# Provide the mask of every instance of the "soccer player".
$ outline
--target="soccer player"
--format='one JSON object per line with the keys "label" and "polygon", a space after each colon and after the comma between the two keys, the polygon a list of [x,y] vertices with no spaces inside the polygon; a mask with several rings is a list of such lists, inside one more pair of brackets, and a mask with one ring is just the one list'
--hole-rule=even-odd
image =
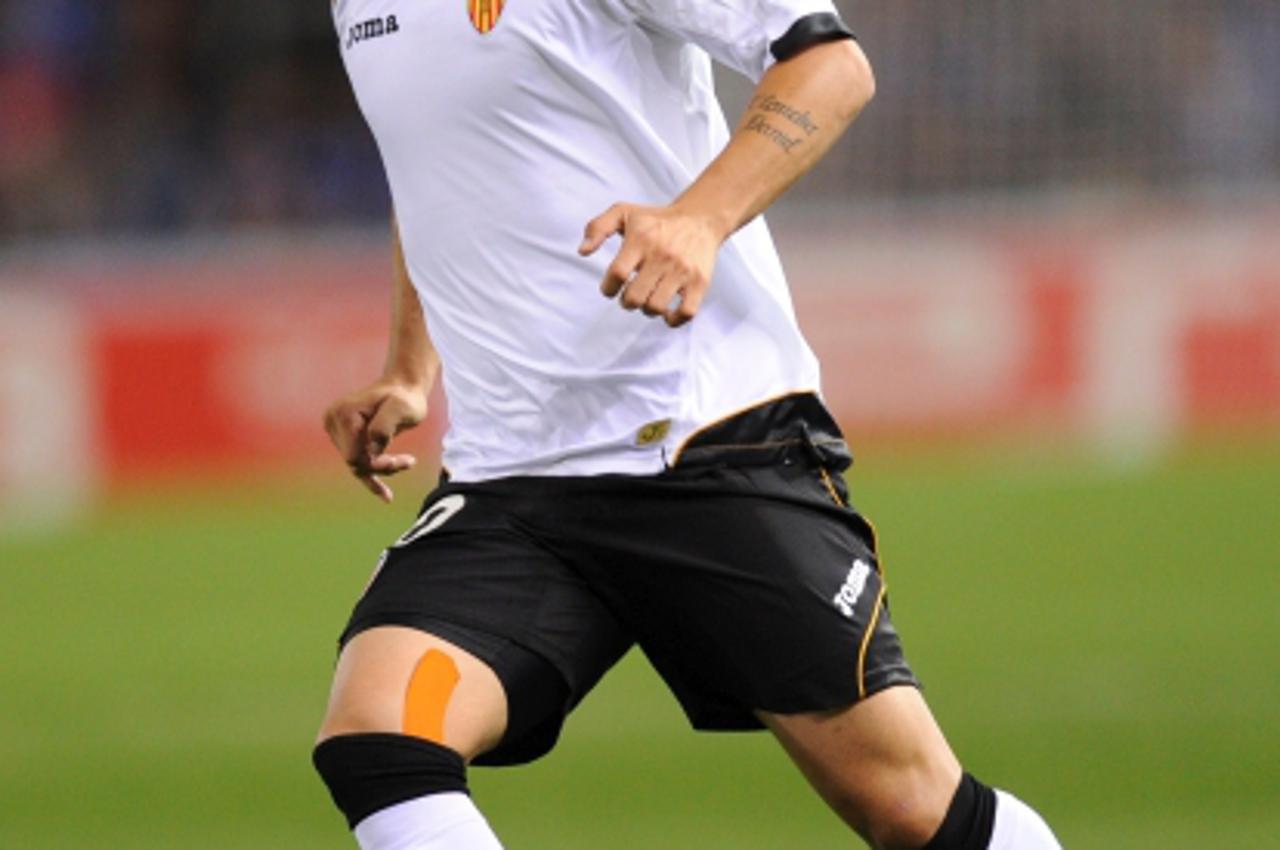
{"label": "soccer player", "polygon": [[[892,625],[871,527],[850,506],[841,475],[850,462],[845,442],[820,400],[818,365],[798,329],[782,270],[759,213],[827,150],[873,94],[873,75],[857,43],[826,0],[335,0],[342,59],[385,162],[395,210],[393,331],[383,375],[329,408],[325,427],[359,481],[389,501],[385,478],[414,464],[389,442],[425,417],[428,391],[440,373],[449,407],[442,480],[413,526],[386,550],[343,635],[333,688],[313,760],[364,850],[490,850],[501,846],[467,794],[467,765],[526,763],[551,749],[566,715],[631,645],[641,646],[697,729],[768,728],[834,811],[876,848],[1034,850],[1059,846],[1042,820],[1026,805],[963,772],[921,697]],[[725,125],[711,88],[711,57],[757,81],[757,90],[734,132]]]}

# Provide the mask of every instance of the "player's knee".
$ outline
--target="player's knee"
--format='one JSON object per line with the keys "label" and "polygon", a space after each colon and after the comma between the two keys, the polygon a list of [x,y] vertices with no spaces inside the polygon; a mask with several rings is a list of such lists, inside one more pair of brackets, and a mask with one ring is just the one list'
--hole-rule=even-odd
{"label": "player's knee", "polygon": [[954,778],[923,763],[898,769],[890,775],[884,775],[870,787],[851,789],[845,794],[836,793],[832,802],[848,822],[877,850],[917,850],[926,846],[937,832],[944,820],[955,791]]}
{"label": "player's knee", "polygon": [[313,764],[328,788],[334,801],[352,828],[370,815],[399,803],[431,795],[455,792],[467,793],[465,759],[456,751],[424,739],[398,734],[373,733],[369,734],[344,734],[322,740],[313,751]]}
{"label": "player's knee", "polygon": [[493,672],[466,654],[440,645],[407,651],[400,642],[368,643],[355,648],[355,653],[340,660],[337,687],[316,740],[320,741],[343,735],[378,734],[401,734],[445,746],[469,759],[494,746],[501,737],[505,723],[505,703],[501,685]]}
{"label": "player's knee", "polygon": [[332,698],[316,736],[317,745],[328,739],[340,736],[378,733],[393,734],[401,731],[402,723],[400,706],[372,691],[336,692]]}
{"label": "player's knee", "polygon": [[945,804],[939,807],[932,795],[916,794],[905,794],[895,799],[883,799],[872,809],[864,813],[865,836],[873,847],[883,850],[918,850],[926,845],[936,832],[945,815]]}
{"label": "player's knee", "polygon": [[1061,846],[1051,830],[1038,813],[1011,794],[988,787],[966,772],[962,778],[951,800],[943,821],[928,842],[920,846],[920,850],[1061,850]]}
{"label": "player's knee", "polygon": [[937,821],[931,817],[925,817],[923,812],[917,812],[907,815],[896,816],[890,820],[876,825],[878,831],[871,831],[870,838],[872,846],[881,850],[920,850],[926,846],[937,826]]}

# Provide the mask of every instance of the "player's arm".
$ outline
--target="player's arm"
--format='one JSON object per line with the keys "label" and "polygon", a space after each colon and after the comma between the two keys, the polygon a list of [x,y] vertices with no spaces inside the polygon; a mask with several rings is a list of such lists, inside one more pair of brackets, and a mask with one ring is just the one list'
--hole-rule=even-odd
{"label": "player's arm", "polygon": [[588,224],[580,253],[591,254],[612,234],[621,233],[625,240],[600,285],[604,295],[611,298],[621,293],[621,306],[664,318],[673,327],[693,319],[709,285],[717,251],[726,238],[761,212],[820,159],[874,95],[874,79],[870,64],[855,40],[845,39],[817,44],[771,66],[763,75],[728,145],[683,194],[667,207],[647,207],[619,202]]}
{"label": "player's arm", "polygon": [[392,235],[394,278],[391,331],[387,357],[382,374],[375,382],[334,402],[324,413],[324,426],[331,440],[354,474],[372,493],[389,503],[394,495],[382,478],[412,467],[417,462],[412,454],[386,454],[390,441],[397,434],[420,423],[426,417],[428,397],[439,370],[439,358],[427,334],[420,302],[408,274],[397,227],[393,222]]}
{"label": "player's arm", "polygon": [[822,157],[874,96],[874,78],[870,64],[856,41],[845,39],[816,45],[787,60],[774,64],[761,80],[725,150],[673,205],[680,211],[707,220],[715,233],[725,238],[760,213]]}

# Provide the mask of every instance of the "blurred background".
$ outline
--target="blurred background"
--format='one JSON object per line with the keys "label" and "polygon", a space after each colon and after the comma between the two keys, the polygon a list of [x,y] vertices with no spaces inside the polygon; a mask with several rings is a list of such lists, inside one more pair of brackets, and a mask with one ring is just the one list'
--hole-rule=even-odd
{"label": "blurred background", "polygon": [[[1280,831],[1280,619],[1280,7],[1255,0],[896,3],[841,5],[876,67],[880,93],[847,138],[769,214],[805,329],[824,364],[824,392],[855,446],[854,501],[878,524],[899,626],[934,707],[967,766],[1042,808],[1069,848],[1272,848]],[[0,4],[0,579],[0,638],[10,649],[0,667],[0,848],[257,848],[350,846],[306,763],[341,623],[382,547],[408,524],[430,480],[444,411],[406,441],[426,462],[399,483],[397,503],[383,509],[349,482],[318,427],[326,403],[377,374],[383,356],[388,312],[387,191],[375,148],[350,96],[325,4],[196,3],[191,0],[3,0]],[[641,658],[631,657],[579,711],[554,755],[523,771],[477,772],[476,794],[511,848],[818,848],[848,841],[765,736],[694,736]],[[750,85],[726,75],[720,88],[733,116]]]}
{"label": "blurred background", "polygon": [[[243,0],[206,4],[168,0],[8,0],[0,13],[0,97],[5,105],[0,134],[0,223],[7,241],[53,235],[171,235],[247,226],[347,225],[384,219],[387,205],[375,150],[347,90],[324,3],[264,5]],[[1203,191],[1251,190],[1280,176],[1280,17],[1266,4],[1244,0],[1186,0],[1040,4],[1034,11],[1003,0],[954,5],[904,0],[849,8],[846,15],[863,37],[885,91],[859,125],[855,141],[836,149],[820,174],[789,199],[794,203],[818,200],[838,203],[1107,190],[1174,196]]]}

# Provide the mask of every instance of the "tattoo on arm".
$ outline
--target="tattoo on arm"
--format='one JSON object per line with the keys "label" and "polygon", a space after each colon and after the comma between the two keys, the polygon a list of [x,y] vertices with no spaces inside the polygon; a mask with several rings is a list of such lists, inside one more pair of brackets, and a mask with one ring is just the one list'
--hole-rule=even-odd
{"label": "tattoo on arm", "polygon": [[[808,111],[801,111],[771,94],[754,96],[748,105],[749,116],[744,129],[764,136],[788,153],[804,142],[806,138],[818,132],[820,128],[812,119]],[[770,119],[779,119],[792,127],[780,126]]]}

